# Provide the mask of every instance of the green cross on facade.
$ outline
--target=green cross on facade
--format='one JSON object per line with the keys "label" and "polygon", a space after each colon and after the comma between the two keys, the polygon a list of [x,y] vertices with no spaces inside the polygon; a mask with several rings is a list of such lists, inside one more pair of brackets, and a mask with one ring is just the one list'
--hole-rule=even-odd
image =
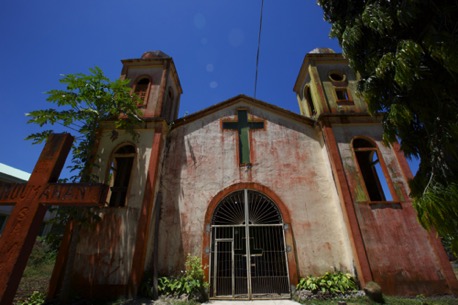
{"label": "green cross on facade", "polygon": [[249,121],[248,118],[247,110],[238,110],[238,122],[223,122],[222,129],[236,130],[238,131],[239,147],[239,156],[240,164],[243,165],[250,164],[250,146],[249,133],[250,129],[264,129],[264,122],[260,121]]}

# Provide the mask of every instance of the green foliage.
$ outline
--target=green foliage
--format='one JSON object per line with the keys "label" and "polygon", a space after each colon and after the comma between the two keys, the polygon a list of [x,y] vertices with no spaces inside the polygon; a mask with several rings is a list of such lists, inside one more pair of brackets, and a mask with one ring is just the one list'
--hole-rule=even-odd
{"label": "green foliage", "polygon": [[425,1],[414,0],[370,1],[346,0],[318,0],[319,5],[323,8],[325,19],[332,24],[331,36],[336,37],[351,65],[361,76],[358,87],[361,94],[367,102],[371,112],[383,114],[384,138],[386,142],[399,141],[402,149],[407,157],[415,157],[421,160],[420,168],[411,184],[412,193],[421,223],[428,228],[433,227],[444,237],[452,237],[458,243],[458,222],[445,219],[444,214],[454,218],[458,210],[456,199],[458,190],[454,185],[458,184],[458,110],[458,92],[457,88],[458,74],[458,2],[445,0]]}
{"label": "green foliage", "polygon": [[[99,67],[90,69],[90,74],[74,74],[64,75],[60,81],[66,88],[47,91],[48,96],[47,101],[54,104],[54,108],[33,111],[27,114],[29,118],[28,123],[38,124],[40,127],[58,124],[72,131],[76,139],[72,149],[72,161],[71,170],[77,173],[70,179],[74,181],[91,182],[90,169],[95,156],[93,149],[97,141],[97,133],[102,121],[112,121],[116,129],[125,129],[135,135],[133,128],[139,120],[137,102],[138,98],[130,94],[129,80],[121,80],[111,81],[105,76]],[[33,140],[33,143],[40,143],[46,140],[50,133],[55,131],[51,129],[28,135],[27,139]]]}
{"label": "green foliage", "polygon": [[36,296],[38,292],[44,294],[48,289],[49,282],[55,263],[56,252],[52,250],[46,242],[40,237],[38,237],[35,243],[25,269],[16,294],[16,300],[23,300],[30,297],[34,291]]}
{"label": "green foliage", "polygon": [[340,272],[331,273],[327,271],[324,275],[316,277],[310,276],[301,279],[296,287],[298,291],[299,290],[308,290],[314,293],[320,292],[333,295],[341,293],[343,294],[357,290],[357,285],[355,281],[351,275]]}
{"label": "green foliage", "polygon": [[[130,80],[121,80],[111,81],[105,76],[100,68],[96,67],[90,70],[90,74],[75,74],[63,75],[59,82],[64,85],[65,89],[57,89],[48,91],[47,101],[55,105],[52,109],[36,110],[27,114],[29,118],[28,123],[36,124],[41,127],[59,125],[69,130],[75,138],[72,148],[72,162],[69,168],[74,174],[69,180],[73,182],[92,182],[97,179],[91,175],[93,167],[97,166],[94,161],[96,157],[94,148],[97,144],[101,122],[110,121],[116,129],[125,129],[135,138],[134,126],[139,122],[138,96],[131,96],[131,89],[128,85]],[[47,235],[48,242],[55,250],[59,245],[65,224],[70,219],[82,220],[86,221],[90,217],[98,217],[93,213],[82,212],[81,208],[64,207],[55,209],[55,216],[52,220],[54,231]],[[40,132],[31,134],[26,138],[36,143],[40,143],[46,140],[49,135],[55,131],[50,128]]]}
{"label": "green foliage", "polygon": [[[455,298],[450,296],[438,297],[426,297],[420,296],[413,298],[403,297],[385,296],[386,304],[393,305],[456,305],[458,300]],[[364,297],[337,298],[332,299],[320,300],[312,300],[314,301],[306,300],[300,302],[304,304],[323,305],[337,305],[339,301],[343,301],[347,304],[358,305],[372,305],[376,304],[368,298],[364,296]]]}
{"label": "green foliage", "polygon": [[163,295],[180,296],[184,294],[191,296],[197,296],[200,298],[206,299],[206,289],[208,288],[208,284],[204,278],[204,270],[201,264],[201,259],[195,256],[188,255],[185,264],[186,270],[182,272],[181,276],[168,278],[169,277],[163,277],[159,278],[158,286],[159,294]]}
{"label": "green foliage", "polygon": [[200,305],[201,303],[195,300],[185,300],[169,298],[161,298],[159,302],[157,303],[164,305]]}
{"label": "green foliage", "polygon": [[41,292],[35,291],[27,299],[17,302],[17,305],[40,305],[45,303],[45,294]]}
{"label": "green foliage", "polygon": [[43,237],[38,237],[35,243],[32,251],[28,261],[28,265],[26,266],[34,267],[38,267],[44,264],[46,264],[53,263],[56,257],[56,253],[47,243],[44,239]]}
{"label": "green foliage", "polygon": [[455,229],[458,228],[458,186],[455,182],[445,186],[438,184],[428,187],[424,195],[414,202],[414,206],[418,213],[418,218],[422,225],[427,228],[437,228],[438,233],[446,240],[450,249],[455,256],[458,257],[458,239],[455,237],[458,236],[458,231]]}

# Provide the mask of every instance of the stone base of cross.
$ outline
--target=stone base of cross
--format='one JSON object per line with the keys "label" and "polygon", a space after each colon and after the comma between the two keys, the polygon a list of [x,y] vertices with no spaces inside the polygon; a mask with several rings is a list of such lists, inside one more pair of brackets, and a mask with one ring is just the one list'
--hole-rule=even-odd
{"label": "stone base of cross", "polygon": [[73,137],[68,134],[51,134],[28,181],[26,184],[13,184],[0,187],[0,205],[15,205],[13,210],[0,237],[0,305],[11,305],[27,262],[49,205],[68,206],[98,206],[105,203],[108,186],[100,184],[64,184],[56,183],[72,145]]}

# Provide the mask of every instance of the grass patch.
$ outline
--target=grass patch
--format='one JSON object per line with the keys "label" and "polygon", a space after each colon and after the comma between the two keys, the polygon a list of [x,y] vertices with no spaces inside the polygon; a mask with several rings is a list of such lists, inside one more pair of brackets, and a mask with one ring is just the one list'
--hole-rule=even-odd
{"label": "grass patch", "polygon": [[35,291],[46,295],[49,283],[51,277],[55,262],[56,255],[54,251],[51,251],[44,241],[38,238],[35,244],[29,259],[15,297],[15,304],[17,304],[31,296]]}

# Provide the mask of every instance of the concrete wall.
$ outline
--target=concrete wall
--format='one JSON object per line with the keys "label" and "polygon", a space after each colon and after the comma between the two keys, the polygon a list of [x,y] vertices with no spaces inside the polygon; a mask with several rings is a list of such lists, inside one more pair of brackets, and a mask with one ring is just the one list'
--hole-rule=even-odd
{"label": "concrete wall", "polygon": [[[126,207],[108,207],[92,211],[100,218],[78,227],[78,229],[75,261],[73,265],[73,282],[79,287],[87,287],[87,289],[98,290],[97,286],[104,286],[104,289],[122,294],[124,293],[130,277],[137,237],[137,226],[144,197],[144,193],[154,134],[154,129],[140,129],[138,141],[133,141],[130,134],[120,131],[117,139],[111,140],[111,129],[109,128],[102,134],[97,163],[94,172],[99,178],[101,182],[107,183],[108,167],[114,151],[122,145],[128,143],[135,146],[137,153],[132,171],[127,199]],[[85,295],[101,294],[101,291],[84,291]]]}
{"label": "concrete wall", "polygon": [[[447,282],[447,276],[443,258],[444,252],[440,244],[433,234],[429,233],[420,226],[408,195],[409,190],[396,155],[391,147],[384,146],[381,140],[382,128],[379,124],[364,124],[352,125],[334,125],[333,128],[343,162],[347,179],[350,185],[356,213],[373,279],[381,285],[385,293],[401,295],[438,294],[450,292]],[[389,175],[388,184],[392,184],[393,200],[385,202],[371,202],[365,193],[365,187],[354,158],[350,143],[353,138],[362,134],[374,140],[381,154]]]}
{"label": "concrete wall", "polygon": [[[209,203],[221,190],[238,183],[251,182],[267,187],[279,197],[291,216],[291,227],[294,238],[292,248],[296,251],[298,267],[300,275],[319,274],[336,269],[347,271],[353,271],[351,252],[327,155],[319,132],[311,126],[265,109],[261,109],[244,102],[240,102],[173,129],[169,136],[161,182],[162,196],[162,208],[159,241],[159,273],[164,274],[173,274],[183,269],[185,254],[202,255],[203,236],[207,225],[204,220]],[[265,130],[251,130],[251,168],[239,166],[237,157],[238,153],[236,130],[222,130],[222,120],[235,119],[239,107],[246,108],[251,117],[265,120]]]}

